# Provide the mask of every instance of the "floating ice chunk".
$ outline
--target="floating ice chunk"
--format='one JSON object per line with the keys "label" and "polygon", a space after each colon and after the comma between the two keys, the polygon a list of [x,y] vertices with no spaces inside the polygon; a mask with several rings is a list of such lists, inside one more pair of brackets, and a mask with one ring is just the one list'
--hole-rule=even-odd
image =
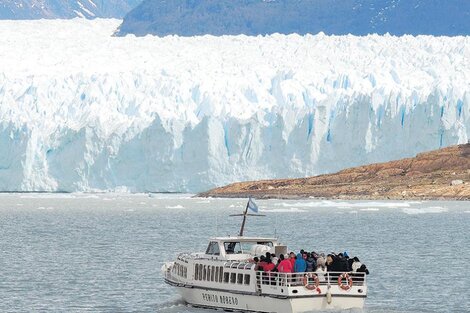
{"label": "floating ice chunk", "polygon": [[177,205],[173,206],[166,206],[167,209],[184,209],[185,207],[181,205]]}
{"label": "floating ice chunk", "polygon": [[55,208],[53,207],[42,207],[42,206],[35,209],[40,210],[52,210]]}
{"label": "floating ice chunk", "polygon": [[20,198],[27,199],[71,199],[76,198],[76,195],[74,194],[51,193],[44,193],[46,194],[38,193],[31,193],[33,194],[28,194],[20,196]]}
{"label": "floating ice chunk", "polygon": [[303,213],[308,211],[304,210],[298,208],[292,207],[293,208],[279,209],[260,209],[260,212],[273,213]]}
{"label": "floating ice chunk", "polygon": [[364,208],[372,210],[376,210],[370,207],[387,208],[403,208],[412,206],[414,204],[419,204],[420,202],[413,201],[391,202],[384,201],[382,202],[357,202],[353,201],[349,202],[340,201],[336,201],[322,200],[324,201],[306,202],[300,202],[292,203],[282,202],[274,205],[277,205],[275,206],[294,207],[310,208],[323,207],[346,208]]}
{"label": "floating ice chunk", "polygon": [[423,214],[443,213],[448,212],[448,209],[443,207],[429,207],[425,208],[406,208],[402,209],[403,212],[410,215]]}

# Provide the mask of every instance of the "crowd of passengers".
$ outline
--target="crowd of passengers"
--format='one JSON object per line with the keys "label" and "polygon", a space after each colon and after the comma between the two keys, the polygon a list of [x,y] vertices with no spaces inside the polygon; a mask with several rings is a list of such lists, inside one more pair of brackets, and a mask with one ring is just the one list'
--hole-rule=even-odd
{"label": "crowd of passengers", "polygon": [[328,272],[343,272],[362,273],[370,274],[365,264],[362,264],[357,257],[350,258],[347,252],[337,254],[333,253],[329,254],[325,257],[324,253],[318,254],[315,252],[306,252],[302,250],[297,255],[293,252],[291,252],[287,255],[280,254],[279,257],[269,252],[259,257],[254,257],[253,261],[256,265],[255,270],[267,272],[292,273],[314,272],[320,277],[324,277],[323,275]]}

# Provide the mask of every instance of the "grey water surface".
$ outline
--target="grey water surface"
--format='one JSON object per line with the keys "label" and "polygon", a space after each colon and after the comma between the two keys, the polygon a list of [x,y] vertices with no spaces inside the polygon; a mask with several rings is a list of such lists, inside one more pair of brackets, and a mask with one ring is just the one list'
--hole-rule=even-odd
{"label": "grey water surface", "polygon": [[[193,198],[189,195],[69,194],[0,194],[0,312],[132,312],[189,313],[216,312],[186,307],[173,288],[164,284],[160,272],[163,262],[173,260],[179,252],[203,251],[210,236],[236,234],[240,225],[240,218],[227,215],[241,212],[245,204],[245,199],[209,199]],[[393,201],[373,202],[312,200],[299,201],[271,200],[257,201],[266,217],[248,219],[246,235],[277,236],[295,252],[302,248],[319,252],[344,251],[360,258],[371,271],[368,277],[369,291],[364,312],[470,312],[470,280],[469,275],[470,249],[470,202],[433,202]]]}

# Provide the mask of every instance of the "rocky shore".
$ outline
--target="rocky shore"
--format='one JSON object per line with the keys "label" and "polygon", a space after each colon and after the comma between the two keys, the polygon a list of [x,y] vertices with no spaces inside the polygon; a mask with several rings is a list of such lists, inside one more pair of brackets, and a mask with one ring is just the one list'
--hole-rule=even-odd
{"label": "rocky shore", "polygon": [[281,179],[245,182],[241,182],[210,190],[197,195],[203,197],[244,197],[252,196],[259,199],[264,198],[294,199],[307,198],[317,198],[363,200],[381,200],[392,199],[415,200],[470,200],[470,143],[418,154],[416,157],[346,169],[336,173],[311,177],[294,179]]}

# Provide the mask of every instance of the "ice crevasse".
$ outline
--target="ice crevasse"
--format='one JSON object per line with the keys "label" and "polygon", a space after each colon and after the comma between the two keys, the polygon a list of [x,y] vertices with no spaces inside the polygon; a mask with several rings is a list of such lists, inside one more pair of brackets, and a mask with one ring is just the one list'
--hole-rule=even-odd
{"label": "ice crevasse", "polygon": [[336,171],[347,167],[408,157],[420,152],[459,143],[466,143],[470,138],[470,37],[394,36],[356,36],[295,35],[196,37],[111,37],[120,21],[116,20],[0,21],[0,157],[0,191],[81,191],[122,190],[135,192],[174,191],[195,192],[236,181],[288,177],[301,177]]}

